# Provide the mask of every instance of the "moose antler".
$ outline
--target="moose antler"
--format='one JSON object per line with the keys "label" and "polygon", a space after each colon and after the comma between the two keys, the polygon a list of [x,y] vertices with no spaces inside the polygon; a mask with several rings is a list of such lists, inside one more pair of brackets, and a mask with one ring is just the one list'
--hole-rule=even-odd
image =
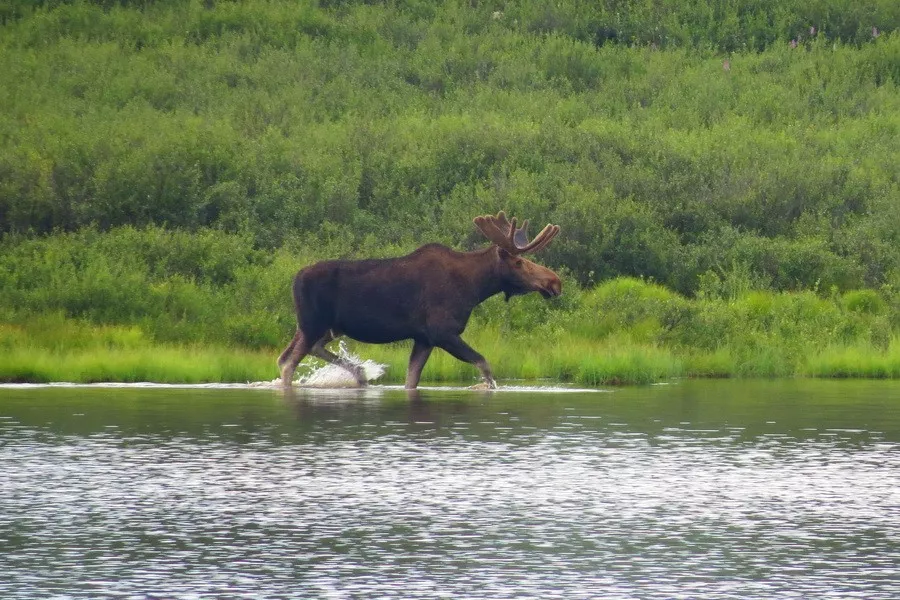
{"label": "moose antler", "polygon": [[516,228],[516,219],[508,220],[504,211],[500,211],[496,216],[492,215],[479,216],[474,219],[475,226],[494,244],[512,254],[522,254],[530,252],[535,253],[547,246],[550,242],[560,231],[560,226],[549,224],[529,243],[527,230],[529,222],[525,219],[521,228]]}

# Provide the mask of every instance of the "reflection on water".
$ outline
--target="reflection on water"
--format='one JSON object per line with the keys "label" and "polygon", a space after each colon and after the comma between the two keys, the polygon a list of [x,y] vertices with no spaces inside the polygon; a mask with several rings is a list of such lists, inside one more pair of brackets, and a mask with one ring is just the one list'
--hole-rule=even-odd
{"label": "reflection on water", "polygon": [[444,390],[426,391],[412,401],[401,390],[302,392],[289,400],[267,390],[0,389],[0,598],[440,598],[900,598],[900,496],[896,474],[900,472],[900,385],[874,382],[686,382],[667,386],[617,390],[607,394],[482,394]]}

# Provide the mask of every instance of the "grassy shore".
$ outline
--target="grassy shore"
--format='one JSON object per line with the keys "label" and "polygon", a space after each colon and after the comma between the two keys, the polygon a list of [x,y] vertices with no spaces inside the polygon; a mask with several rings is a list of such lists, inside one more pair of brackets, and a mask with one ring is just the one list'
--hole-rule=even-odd
{"label": "grassy shore", "polygon": [[242,382],[273,378],[274,364],[271,352],[264,349],[249,349],[165,343],[157,343],[147,338],[136,326],[96,326],[76,321],[45,317],[24,325],[0,324],[0,382],[75,382],[79,383],[112,382],[202,383],[209,382]]}
{"label": "grassy shore", "polygon": [[[786,377],[804,376],[823,378],[900,378],[900,344],[895,340],[884,350],[855,346],[833,346],[815,351],[796,363],[785,363],[778,348],[762,349],[753,357],[729,347],[707,352],[691,351],[683,352],[646,344],[594,343],[581,339],[570,344],[542,345],[532,338],[523,350],[522,340],[491,341],[493,332],[484,332],[473,337],[474,343],[489,359],[500,382],[512,380],[547,380],[592,385],[644,384],[682,377]],[[245,382],[270,381],[279,377],[274,362],[278,349],[264,350],[147,343],[138,346],[118,347],[101,345],[69,348],[49,348],[28,344],[6,350],[0,360],[0,382],[148,382],[169,383]],[[403,383],[409,349],[407,344],[383,346],[357,346],[352,350],[363,358],[388,365],[382,383]],[[423,374],[422,383],[449,382],[475,383],[478,371],[440,351],[435,351]]]}
{"label": "grassy shore", "polygon": [[[464,337],[490,361],[499,381],[547,379],[584,385],[642,384],[682,377],[839,377],[900,378],[900,340],[893,322],[896,311],[881,295],[869,290],[823,296],[810,292],[774,292],[744,291],[733,296],[686,298],[656,284],[622,277],[585,290],[572,286],[566,303],[551,303],[527,296],[507,304],[495,297],[477,310]],[[100,325],[55,314],[10,318],[0,326],[0,381],[13,382],[126,382],[145,381],[181,383],[271,381],[279,376],[274,361],[282,348],[264,345],[250,348],[235,344],[159,341],[138,325]],[[381,346],[349,343],[350,350],[362,358],[388,365],[381,382],[402,383],[410,348],[408,342]],[[423,372],[423,382],[475,382],[477,370],[437,349]]]}
{"label": "grassy shore", "polygon": [[[900,378],[900,344],[896,339],[885,350],[855,346],[831,346],[821,349],[810,349],[810,355],[787,361],[782,348],[761,348],[755,355],[748,355],[744,349],[727,346],[711,351],[669,348],[629,342],[577,340],[547,344],[535,338],[501,340],[493,331],[469,337],[491,363],[499,381],[545,379],[591,386],[606,385],[645,384],[683,377],[701,378],[748,377]],[[436,350],[423,373],[423,382],[474,382],[478,374],[475,369],[456,360],[444,352]],[[400,383],[404,379],[409,346],[361,346],[359,352],[364,358],[387,364],[385,381]]]}

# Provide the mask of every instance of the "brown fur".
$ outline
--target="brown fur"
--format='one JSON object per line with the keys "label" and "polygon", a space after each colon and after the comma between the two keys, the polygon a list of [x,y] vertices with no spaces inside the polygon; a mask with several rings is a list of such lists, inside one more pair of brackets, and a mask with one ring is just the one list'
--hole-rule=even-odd
{"label": "brown fur", "polygon": [[367,382],[360,368],[344,361],[327,350],[324,345],[341,335],[367,343],[386,343],[409,339],[414,341],[405,386],[413,390],[418,384],[421,372],[434,347],[442,348],[458,359],[476,365],[488,387],[497,387],[488,362],[460,338],[475,306],[501,291],[507,297],[536,291],[548,298],[561,294],[561,281],[553,271],[521,257],[513,247],[510,251],[497,245],[471,252],[459,252],[437,244],[429,244],[404,257],[374,260],[337,260],[320,262],[301,270],[294,278],[293,293],[298,322],[297,332],[278,360],[283,385],[290,386],[296,367],[308,353],[348,369],[362,386]]}

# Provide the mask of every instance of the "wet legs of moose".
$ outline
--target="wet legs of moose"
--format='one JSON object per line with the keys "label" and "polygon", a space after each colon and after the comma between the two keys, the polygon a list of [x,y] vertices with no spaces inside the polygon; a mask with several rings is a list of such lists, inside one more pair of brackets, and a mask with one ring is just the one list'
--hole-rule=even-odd
{"label": "wet legs of moose", "polygon": [[432,345],[415,340],[409,362],[405,386],[406,389],[415,389],[418,385],[421,373],[433,349]]}
{"label": "wet legs of moose", "polygon": [[[291,342],[278,359],[278,366],[281,370],[282,384],[286,387],[291,386],[296,368],[302,359],[309,354],[346,369],[355,377],[359,386],[366,386],[367,382],[363,368],[335,355],[324,346],[336,337],[330,330],[310,346],[305,335],[298,329]],[[480,370],[483,381],[481,385],[489,389],[495,389],[497,385],[489,364],[483,356],[473,349],[457,335],[441,339],[436,345],[459,360],[472,364]],[[405,387],[410,390],[417,387],[422,371],[434,347],[427,343],[415,341],[410,358]]]}
{"label": "wet legs of moose", "polygon": [[351,362],[330,352],[325,346],[336,338],[333,332],[329,331],[328,333],[317,341],[310,350],[310,354],[319,358],[331,364],[342,367],[353,375],[360,387],[364,387],[369,384],[362,366]]}
{"label": "wet legs of moose", "polygon": [[298,329],[286,349],[282,352],[277,361],[277,364],[280,370],[282,385],[289,388],[292,384],[293,378],[296,369],[301,360],[306,356],[310,349],[306,340],[302,332]]}
{"label": "wet legs of moose", "polygon": [[477,386],[489,389],[496,389],[497,385],[493,375],[489,364],[483,356],[472,348],[458,336],[446,337],[435,345],[440,347],[459,360],[472,364],[480,370],[482,376],[483,384]]}
{"label": "wet legs of moose", "polygon": [[324,345],[334,340],[336,336],[330,331],[320,337],[311,347],[308,343],[308,339],[299,328],[290,344],[282,353],[277,362],[281,372],[281,378],[283,386],[291,386],[295,370],[304,357],[308,354],[315,356],[329,363],[342,367],[353,375],[359,386],[366,386],[368,382],[365,376],[364,369],[359,365],[354,364],[330,352]]}

